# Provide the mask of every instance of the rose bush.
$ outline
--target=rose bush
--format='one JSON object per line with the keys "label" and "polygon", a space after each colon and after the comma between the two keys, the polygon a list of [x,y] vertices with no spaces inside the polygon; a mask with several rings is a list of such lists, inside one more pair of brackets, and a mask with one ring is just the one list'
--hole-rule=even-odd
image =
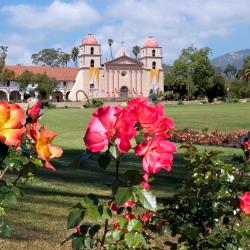
{"label": "rose bush", "polygon": [[[150,105],[148,99],[139,97],[130,101],[125,109],[118,106],[108,106],[100,108],[95,111],[84,136],[84,140],[87,150],[84,157],[85,159],[94,155],[100,167],[106,169],[112,159],[115,163],[116,171],[115,180],[112,186],[111,199],[107,202],[101,202],[93,195],[85,196],[83,200],[71,209],[68,219],[68,228],[75,228],[75,231],[63,243],[71,238],[73,247],[75,249],[93,248],[100,249],[107,249],[150,248],[150,230],[149,225],[157,209],[156,202],[156,198],[150,190],[150,175],[157,174],[162,168],[170,172],[173,159],[173,153],[176,152],[176,146],[169,140],[171,132],[174,128],[174,121],[164,115],[164,107],[162,104]],[[142,163],[142,172],[137,170],[128,170],[122,174],[119,173],[119,168],[123,155],[130,150],[133,150],[136,156],[141,157]],[[95,223],[87,223],[85,214],[94,219]],[[99,222],[104,219],[104,223]]]}
{"label": "rose bush", "polygon": [[[10,104],[6,102],[0,102],[0,195],[0,235],[9,236],[11,232],[10,224],[6,216],[4,208],[9,205],[16,204],[16,198],[20,191],[17,186],[18,182],[28,181],[32,175],[32,171],[33,167],[40,168],[44,166],[54,170],[54,168],[48,160],[55,157],[60,157],[62,154],[62,149],[51,144],[53,139],[57,135],[51,131],[45,131],[43,126],[39,130],[39,120],[41,107],[41,103],[38,101],[35,105],[26,111],[27,116],[18,104]],[[14,181],[12,181],[6,175],[9,171],[17,175]]]}

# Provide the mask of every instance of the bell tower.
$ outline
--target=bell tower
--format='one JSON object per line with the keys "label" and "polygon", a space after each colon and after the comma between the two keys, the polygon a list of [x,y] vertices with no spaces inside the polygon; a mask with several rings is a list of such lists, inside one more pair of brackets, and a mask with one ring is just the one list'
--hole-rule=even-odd
{"label": "bell tower", "polygon": [[162,69],[162,49],[159,45],[157,41],[155,40],[153,36],[148,36],[148,38],[146,42],[144,44],[140,51],[140,62],[143,63],[144,67],[144,69]]}
{"label": "bell tower", "polygon": [[81,45],[80,46],[79,54],[80,68],[86,68],[95,67],[100,68],[101,66],[101,45],[97,43],[97,41],[93,35],[90,32],[84,40],[83,40]]}

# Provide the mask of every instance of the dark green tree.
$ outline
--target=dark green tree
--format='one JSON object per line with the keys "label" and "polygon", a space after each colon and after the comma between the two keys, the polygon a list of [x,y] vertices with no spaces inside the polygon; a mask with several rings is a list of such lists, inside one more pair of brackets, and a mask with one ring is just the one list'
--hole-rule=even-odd
{"label": "dark green tree", "polygon": [[73,47],[71,51],[71,58],[74,62],[75,64],[75,68],[77,65],[77,61],[79,52],[79,48],[77,47]]}
{"label": "dark green tree", "polygon": [[133,47],[132,51],[136,58],[137,60],[138,56],[139,52],[140,54],[140,47],[136,45],[136,46]]}
{"label": "dark green tree", "polygon": [[31,71],[25,70],[21,75],[17,77],[16,82],[19,84],[20,90],[24,91],[27,87],[30,84],[34,83],[34,75]]}
{"label": "dark green tree", "polygon": [[62,49],[47,48],[49,49],[44,49],[39,52],[36,54],[32,54],[31,59],[32,59],[32,63],[36,65],[49,66],[61,66],[65,65],[65,60],[64,62],[63,57],[65,53],[60,50]]}
{"label": "dark green tree", "polygon": [[114,43],[113,39],[108,39],[108,44],[110,48],[111,58],[113,59],[112,49],[113,41]]}
{"label": "dark green tree", "polygon": [[4,69],[0,69],[0,83],[5,84],[6,84],[10,81],[13,80],[15,74],[14,71],[3,68]]}
{"label": "dark green tree", "polygon": [[34,76],[34,81],[37,85],[38,84],[37,90],[40,94],[41,95],[41,99],[47,99],[50,94],[52,94],[53,91],[56,87],[57,83],[58,83],[56,79],[47,77],[47,74],[37,74],[35,75]]}
{"label": "dark green tree", "polygon": [[61,56],[62,64],[67,67],[67,65],[70,60],[70,55],[66,53],[63,53]]}

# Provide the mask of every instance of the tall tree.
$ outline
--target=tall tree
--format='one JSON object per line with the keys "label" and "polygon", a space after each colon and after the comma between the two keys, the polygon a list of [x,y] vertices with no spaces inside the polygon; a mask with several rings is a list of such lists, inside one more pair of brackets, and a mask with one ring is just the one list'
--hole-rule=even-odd
{"label": "tall tree", "polygon": [[244,80],[249,81],[250,79],[250,56],[249,56],[245,58],[244,61],[242,71],[242,76]]}
{"label": "tall tree", "polygon": [[73,47],[71,51],[71,58],[74,62],[75,63],[75,67],[77,67],[77,61],[79,52],[79,48],[77,47]]}
{"label": "tall tree", "polygon": [[7,52],[8,48],[9,47],[0,45],[0,67],[4,67],[5,65],[5,60],[7,56]]}
{"label": "tall tree", "polygon": [[32,54],[31,59],[32,59],[32,63],[36,65],[49,66],[60,66],[64,65],[63,55],[66,54],[60,50],[62,49],[47,48],[49,49],[44,49],[39,52],[35,54]]}
{"label": "tall tree", "polygon": [[223,73],[230,79],[235,79],[237,75],[238,71],[236,67],[234,65],[230,64],[228,64]]}
{"label": "tall tree", "polygon": [[243,79],[248,82],[249,80],[250,82],[250,67],[249,69],[245,69],[243,76]]}
{"label": "tall tree", "polygon": [[140,47],[136,45],[136,46],[133,47],[132,51],[136,58],[137,60],[138,55],[140,52]]}
{"label": "tall tree", "polygon": [[61,56],[61,58],[63,65],[67,67],[67,65],[70,60],[70,55],[66,53],[63,53]]}
{"label": "tall tree", "polygon": [[108,39],[108,44],[110,48],[111,57],[113,60],[112,47],[113,43],[113,39]]}

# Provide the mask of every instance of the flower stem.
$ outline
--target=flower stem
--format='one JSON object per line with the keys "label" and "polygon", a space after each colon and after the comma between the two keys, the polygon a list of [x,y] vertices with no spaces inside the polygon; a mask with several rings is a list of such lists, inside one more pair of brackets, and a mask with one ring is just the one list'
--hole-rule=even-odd
{"label": "flower stem", "polygon": [[102,250],[105,242],[106,236],[106,235],[108,231],[108,219],[105,220],[104,232],[101,242],[100,250],[101,248]]}
{"label": "flower stem", "polygon": [[5,166],[7,167],[0,173],[0,180],[1,180],[9,168],[9,166]]}
{"label": "flower stem", "polygon": [[119,174],[119,167],[120,161],[120,157],[119,157],[115,160],[116,172],[116,176],[115,174],[116,180],[118,180]]}

